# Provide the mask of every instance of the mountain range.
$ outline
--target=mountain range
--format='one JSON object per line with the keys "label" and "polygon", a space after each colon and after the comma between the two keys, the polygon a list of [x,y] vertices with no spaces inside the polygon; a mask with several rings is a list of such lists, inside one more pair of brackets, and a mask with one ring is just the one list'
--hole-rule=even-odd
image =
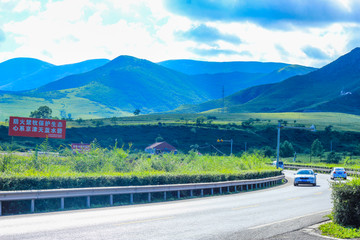
{"label": "mountain range", "polygon": [[1,76],[0,81],[0,90],[17,91],[33,89],[70,75],[87,72],[105,64],[111,60],[104,59],[97,59],[89,60],[77,63],[57,66],[37,59],[29,58],[15,58],[4,62],[0,63],[0,72]]}
{"label": "mountain range", "polygon": [[[235,112],[285,112],[308,111],[337,112],[360,114],[360,47],[355,49],[322,68],[304,75],[293,76],[279,83],[269,84],[251,87],[233,94],[225,98],[225,110],[230,113]],[[192,112],[217,111],[223,107],[223,100],[213,100],[198,105],[188,106],[183,106],[174,111],[179,112]]]}
{"label": "mountain range", "polygon": [[[8,86],[7,90],[14,89],[9,87],[21,85],[23,91],[0,91],[0,119],[4,119],[11,115],[27,116],[38,107],[44,105],[50,106],[54,111],[54,116],[68,117],[70,113],[73,118],[93,118],[130,115],[136,109],[140,109],[142,113],[146,113],[170,111],[183,105],[192,104],[197,104],[222,97],[222,89],[224,89],[224,95],[227,96],[244,88],[260,84],[281,81],[290,76],[307,73],[315,70],[314,68],[278,63],[259,63],[251,62],[248,70],[244,68],[235,68],[231,69],[227,66],[248,65],[240,62],[230,63],[211,63],[219,71],[225,71],[220,73],[208,73],[204,68],[202,74],[192,75],[180,72],[146,60],[139,59],[129,56],[120,56],[111,61],[105,59],[91,60],[76,64],[57,66],[38,60],[28,58],[12,59],[0,64],[0,73],[3,77],[1,83]],[[196,61],[189,61],[194,67],[205,63]],[[176,66],[177,60],[172,60],[172,65]],[[179,60],[180,64],[185,60]],[[70,73],[76,71],[76,75]],[[15,70],[18,65],[19,71]],[[255,64],[258,70],[255,71]]]}
{"label": "mountain range", "polygon": [[[12,59],[0,64],[1,84],[9,86],[13,85],[26,79],[27,89],[22,91],[0,91],[0,119],[4,119],[11,115],[26,116],[40,106],[47,105],[53,109],[55,116],[67,117],[70,113],[73,118],[92,118],[131,115],[135,109],[140,109],[142,113],[167,112],[195,112],[216,111],[224,107],[228,113],[243,112],[327,111],[360,114],[360,65],[360,48],[357,48],[320,69],[282,63],[238,62],[227,62],[223,63],[188,60],[173,60],[157,63],[128,56],[120,56],[110,61],[105,59],[93,60],[71,65],[56,66],[36,59]],[[3,66],[10,66],[13,61],[30,62],[19,64],[16,72],[16,65],[12,69]],[[41,78],[36,76],[44,76],[44,81],[33,84],[32,79]],[[60,69],[71,69],[78,72],[65,71]]]}

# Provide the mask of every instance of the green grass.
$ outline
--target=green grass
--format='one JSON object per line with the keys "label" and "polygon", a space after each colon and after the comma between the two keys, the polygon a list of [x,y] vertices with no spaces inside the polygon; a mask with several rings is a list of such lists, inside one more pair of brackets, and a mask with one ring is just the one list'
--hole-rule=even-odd
{"label": "green grass", "polygon": [[[93,146],[92,150],[86,154],[72,154],[70,149],[61,149],[62,157],[54,156],[39,155],[35,152],[29,156],[22,156],[9,152],[0,156],[0,177],[8,176],[27,177],[50,177],[73,176],[99,176],[103,175],[112,176],[122,174],[134,174],[138,175],[147,174],[162,174],[166,173],[185,174],[201,174],[208,173],[231,174],[249,170],[253,171],[270,170],[274,168],[267,165],[271,159],[261,157],[260,155],[253,155],[245,154],[241,157],[228,156],[216,156],[204,155],[200,156],[193,152],[189,154],[180,154],[176,155],[170,154],[159,155],[135,154],[131,154],[123,149],[115,147],[111,150],[95,147]],[[39,148],[40,151],[49,151],[46,141]],[[43,149],[45,145],[47,150]]]}
{"label": "green grass", "polygon": [[345,239],[356,238],[360,238],[360,229],[356,228],[352,228],[344,227],[332,222],[330,222],[322,225],[318,228],[321,230],[322,234],[322,235],[329,236],[337,238]]}
{"label": "green grass", "polygon": [[[157,124],[160,122],[170,124],[176,124],[178,125],[195,123],[197,118],[200,116],[204,116],[205,118],[214,117],[217,119],[212,120],[212,124],[227,124],[232,123],[239,124],[250,119],[250,118],[259,120],[254,122],[254,126],[266,126],[271,125],[273,126],[277,125],[278,120],[283,120],[288,122],[288,126],[292,126],[301,124],[309,127],[314,124],[318,130],[324,130],[327,126],[332,125],[334,130],[341,131],[360,131],[360,116],[340,113],[294,113],[291,112],[287,113],[233,113],[229,114],[213,113],[185,114],[154,114],[134,116],[116,118],[116,124]],[[115,123],[110,119],[103,119],[105,125],[110,124],[111,125]],[[206,118],[205,123],[209,120]],[[73,126],[77,126],[75,122]],[[72,126],[73,122],[69,124]]]}
{"label": "green grass", "polygon": [[[119,125],[154,124],[163,123],[176,125],[193,124],[196,122],[196,118],[202,116],[206,118],[204,126],[209,121],[208,117],[216,117],[210,122],[213,124],[225,125],[231,123],[239,124],[250,119],[259,119],[252,124],[255,126],[276,126],[279,119],[288,122],[287,126],[302,125],[309,127],[314,124],[317,130],[323,131],[327,126],[332,125],[334,130],[339,131],[353,131],[360,132],[360,116],[356,115],[340,113],[296,113],[292,112],[282,113],[228,113],[224,114],[220,113],[179,114],[151,114],[135,116],[128,116],[124,117],[124,115],[129,115],[130,113],[123,112],[118,109],[109,109],[99,104],[95,103],[89,107],[84,108],[85,104],[86,99],[78,98],[74,101],[67,99],[55,99],[50,103],[43,102],[45,100],[40,98],[33,102],[32,98],[31,107],[26,107],[26,102],[31,100],[26,97],[18,97],[23,100],[19,103],[9,105],[1,102],[0,120],[4,121],[15,109],[19,109],[13,114],[21,116],[27,116],[38,107],[33,106],[47,105],[53,109],[66,109],[66,113],[72,113],[73,118],[77,119],[82,117],[85,121],[79,124],[76,121],[67,123],[69,127],[90,126],[96,126],[89,118],[95,119],[100,117],[104,114],[110,118],[102,118],[103,125]],[[59,110],[54,110],[53,116],[60,116]],[[82,111],[79,113],[77,108],[82,108]],[[72,95],[71,99],[76,97]]]}

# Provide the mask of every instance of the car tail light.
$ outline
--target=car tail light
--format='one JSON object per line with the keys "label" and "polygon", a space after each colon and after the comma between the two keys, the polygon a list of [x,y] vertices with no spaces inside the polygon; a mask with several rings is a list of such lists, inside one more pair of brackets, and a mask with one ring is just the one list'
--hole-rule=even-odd
{"label": "car tail light", "polygon": [[336,172],[333,173],[336,174]]}
{"label": "car tail light", "polygon": [[344,171],[344,174],[346,174],[346,171]]}

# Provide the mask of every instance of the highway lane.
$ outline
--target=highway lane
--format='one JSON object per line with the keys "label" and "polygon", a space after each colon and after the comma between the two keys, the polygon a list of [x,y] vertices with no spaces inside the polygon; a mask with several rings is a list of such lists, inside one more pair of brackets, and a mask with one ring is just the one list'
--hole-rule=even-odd
{"label": "highway lane", "polygon": [[331,191],[329,187],[329,175],[318,174],[318,183],[317,187],[307,186],[294,187],[292,183],[293,177],[293,171],[284,171],[289,182],[285,185],[269,189],[235,194],[158,203],[69,211],[50,213],[9,216],[0,217],[0,239],[148,239],[261,239],[268,238],[312,224],[321,220],[323,215],[329,212],[332,206],[330,198]]}

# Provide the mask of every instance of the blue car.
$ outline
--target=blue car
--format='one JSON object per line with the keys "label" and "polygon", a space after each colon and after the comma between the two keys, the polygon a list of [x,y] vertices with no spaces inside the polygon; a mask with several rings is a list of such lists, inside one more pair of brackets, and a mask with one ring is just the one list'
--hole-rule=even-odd
{"label": "blue car", "polygon": [[[284,169],[284,164],[281,160],[280,162],[279,160],[278,167]],[[272,165],[275,166],[276,166],[276,161],[274,161]]]}
{"label": "blue car", "polygon": [[332,179],[338,178],[347,179],[347,174],[344,168],[342,167],[335,167],[331,170],[330,177]]}
{"label": "blue car", "polygon": [[298,186],[300,184],[310,184],[314,186],[316,186],[317,185],[316,180],[316,176],[317,174],[311,169],[301,169],[297,171],[298,172],[294,174],[294,186]]}

